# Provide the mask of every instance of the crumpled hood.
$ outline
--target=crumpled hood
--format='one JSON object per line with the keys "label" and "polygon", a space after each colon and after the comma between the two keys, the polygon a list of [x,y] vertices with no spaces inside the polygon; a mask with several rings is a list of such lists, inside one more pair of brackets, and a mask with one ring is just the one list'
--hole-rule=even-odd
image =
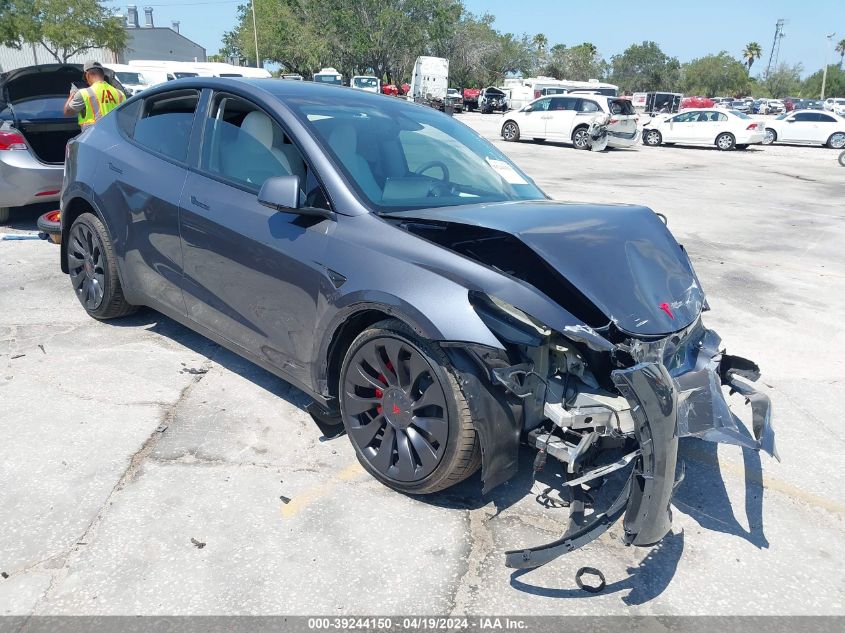
{"label": "crumpled hood", "polygon": [[689,326],[699,315],[704,304],[704,295],[686,254],[657,215],[646,207],[622,205],[602,205],[532,201],[481,205],[470,205],[390,213],[390,218],[409,218],[481,227],[513,235],[543,259],[622,330],[639,336],[668,334]]}

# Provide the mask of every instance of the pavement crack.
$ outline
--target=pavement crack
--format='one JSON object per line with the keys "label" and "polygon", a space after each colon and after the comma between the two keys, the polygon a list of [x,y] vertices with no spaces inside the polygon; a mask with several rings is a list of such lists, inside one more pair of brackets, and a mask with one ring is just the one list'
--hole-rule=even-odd
{"label": "pavement crack", "polygon": [[192,375],[191,379],[181,391],[176,401],[167,407],[160,423],[130,459],[127,467],[118,479],[94,516],[79,536],[73,540],[73,544],[66,553],[55,556],[48,560],[62,560],[62,565],[52,573],[50,582],[47,588],[35,602],[22,628],[25,631],[29,621],[49,599],[68,574],[71,566],[77,557],[81,547],[80,543],[91,544],[98,529],[116,498],[125,487],[138,477],[143,464],[153,452],[162,435],[175,420],[176,412],[189,395],[192,390],[207,374],[213,365],[214,353],[203,362],[204,372]]}
{"label": "pavement crack", "polygon": [[482,565],[494,549],[492,533],[487,524],[492,517],[486,506],[468,511],[468,523],[470,548],[466,560],[466,568],[463,574],[458,580],[449,611],[450,616],[464,616],[468,615],[475,597],[482,582]]}

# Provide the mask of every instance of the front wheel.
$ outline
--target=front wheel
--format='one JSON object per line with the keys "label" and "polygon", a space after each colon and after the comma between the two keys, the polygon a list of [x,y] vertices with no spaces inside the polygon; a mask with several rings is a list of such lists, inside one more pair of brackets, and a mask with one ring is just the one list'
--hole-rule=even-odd
{"label": "front wheel", "polygon": [[589,132],[587,127],[579,127],[572,134],[572,142],[575,149],[580,150],[586,150],[590,149],[590,141]]}
{"label": "front wheel", "polygon": [[722,151],[727,151],[732,150],[735,146],[735,139],[733,135],[729,133],[721,133],[716,139],[715,143],[717,148]]}
{"label": "front wheel", "polygon": [[662,142],[662,136],[659,131],[650,129],[645,131],[643,135],[643,141],[645,145],[654,147],[655,146],[659,146]]}
{"label": "front wheel", "polygon": [[480,465],[480,450],[468,405],[445,353],[437,345],[419,337],[401,321],[391,319],[377,323],[359,335],[350,346],[342,364],[339,389],[342,420],[361,465],[374,477],[384,484],[403,493],[422,494],[437,492],[458,483],[473,473]]}
{"label": "front wheel", "polygon": [[520,130],[518,125],[513,121],[509,121],[504,124],[502,131],[502,136],[506,141],[515,142],[520,139]]}
{"label": "front wheel", "polygon": [[73,223],[68,234],[67,259],[70,278],[78,299],[88,314],[94,318],[104,320],[124,316],[136,311],[137,307],[130,304],[125,300],[117,270],[116,259],[111,241],[107,231],[98,217],[90,213],[83,213]]}
{"label": "front wheel", "polygon": [[836,132],[829,138],[827,142],[827,146],[832,149],[840,149],[845,148],[845,132]]}
{"label": "front wheel", "polygon": [[766,127],[764,137],[762,143],[764,145],[769,145],[775,142],[777,138],[776,132],[772,129]]}
{"label": "front wheel", "polygon": [[840,153],[838,160],[841,166],[845,167],[845,151],[841,152],[843,153]]}

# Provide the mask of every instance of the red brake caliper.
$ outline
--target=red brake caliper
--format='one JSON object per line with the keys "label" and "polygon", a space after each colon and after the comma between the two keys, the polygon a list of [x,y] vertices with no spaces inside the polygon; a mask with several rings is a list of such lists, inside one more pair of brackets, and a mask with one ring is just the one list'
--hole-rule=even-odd
{"label": "red brake caliper", "polygon": [[[380,399],[384,396],[383,390],[379,388],[375,388],[375,397]],[[386,378],[382,373],[376,378],[387,386],[388,383]],[[376,409],[378,414],[381,414],[383,409],[382,404],[377,404]],[[390,371],[394,371],[392,365],[390,361],[386,362],[386,366]]]}

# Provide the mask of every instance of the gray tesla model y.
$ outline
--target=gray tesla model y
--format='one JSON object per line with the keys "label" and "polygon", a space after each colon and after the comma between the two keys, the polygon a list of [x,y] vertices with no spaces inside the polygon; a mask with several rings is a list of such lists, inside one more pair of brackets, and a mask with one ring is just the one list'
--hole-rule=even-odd
{"label": "gray tesla model y", "polygon": [[[701,322],[708,303],[688,258],[659,215],[640,206],[569,204],[552,201],[504,154],[460,122],[432,109],[385,96],[307,82],[200,78],[173,81],[135,96],[70,143],[62,199],[62,267],[86,312],[98,320],[125,316],[141,305],[156,309],[289,381],[314,397],[313,415],[343,425],[364,468],[384,484],[408,494],[433,493],[461,481],[480,467],[485,493],[515,474],[520,442],[538,448],[538,464],[549,455],[566,463],[562,494],[572,501],[572,523],[558,542],[509,553],[507,563],[515,567],[534,567],[597,537],[624,513],[625,542],[642,545],[658,542],[671,527],[670,499],[683,473],[677,461],[678,437],[689,436],[775,452],[768,399],[750,385],[760,374],[754,362],[722,353],[719,337]],[[583,506],[602,481],[619,483],[606,508],[584,519]],[[754,431],[749,434],[727,404],[729,389],[746,397]]]}

